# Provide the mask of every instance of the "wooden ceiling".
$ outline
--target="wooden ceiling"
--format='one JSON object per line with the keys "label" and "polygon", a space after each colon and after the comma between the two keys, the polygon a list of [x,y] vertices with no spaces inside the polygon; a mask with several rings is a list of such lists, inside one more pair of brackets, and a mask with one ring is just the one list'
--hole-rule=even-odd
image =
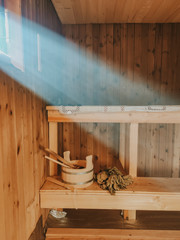
{"label": "wooden ceiling", "polygon": [[74,24],[97,23],[161,23],[180,22],[180,0],[52,0],[54,5],[62,24]]}

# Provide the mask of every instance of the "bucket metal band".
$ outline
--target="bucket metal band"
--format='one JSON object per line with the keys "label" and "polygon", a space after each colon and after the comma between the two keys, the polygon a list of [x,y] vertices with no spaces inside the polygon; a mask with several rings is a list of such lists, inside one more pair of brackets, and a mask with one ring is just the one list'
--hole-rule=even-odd
{"label": "bucket metal band", "polygon": [[60,170],[63,172],[70,175],[80,175],[87,174],[93,171],[94,169],[93,168],[90,170],[85,172],[73,173],[72,173],[65,171],[62,169]]}
{"label": "bucket metal band", "polygon": [[92,179],[85,182],[75,183],[69,182],[62,180],[63,183],[70,185],[81,185],[89,183],[94,180],[93,179],[92,177]]}

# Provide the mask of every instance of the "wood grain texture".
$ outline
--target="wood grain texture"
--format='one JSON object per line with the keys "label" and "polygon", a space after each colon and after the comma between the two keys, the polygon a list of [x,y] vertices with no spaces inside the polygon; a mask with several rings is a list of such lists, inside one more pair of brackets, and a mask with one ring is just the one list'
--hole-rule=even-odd
{"label": "wood grain texture", "polygon": [[33,232],[29,238],[28,240],[38,240],[36,239],[41,240],[45,240],[45,237],[43,225],[42,217],[40,217],[38,222],[37,223],[35,228]]}
{"label": "wood grain texture", "polygon": [[[128,154],[130,155],[129,160],[129,174],[133,177],[137,177],[138,163],[138,142],[139,128],[139,124],[136,123],[134,124],[131,123],[130,126],[130,134],[129,139],[130,137],[129,149],[130,153]],[[135,220],[136,218],[136,211],[128,211],[128,217],[129,220]],[[127,215],[127,213],[125,214],[126,215]]]}
{"label": "wood grain texture", "polygon": [[[76,43],[78,49],[82,48],[86,51],[93,51],[98,63],[105,62],[105,66],[117,66],[118,74],[115,79],[114,87],[111,86],[111,75],[104,78],[99,78],[102,93],[97,94],[97,68],[92,69],[93,75],[85,74],[79,85],[73,82],[81,76],[81,62],[87,74],[89,68],[88,61],[82,62],[77,56],[79,67],[72,70],[71,83],[77,96],[81,97],[87,104],[122,104],[132,103],[136,105],[140,103],[149,104],[179,104],[180,87],[179,82],[179,64],[178,57],[180,53],[179,43],[180,25],[176,24],[167,25],[163,24],[148,24],[143,26],[123,24],[109,25],[102,25],[64,26],[63,34]],[[43,154],[38,147],[39,143],[47,145],[47,126],[45,108],[45,103],[31,92],[14,82],[2,73],[0,80],[0,93],[1,98],[0,109],[0,142],[2,148],[0,166],[1,179],[0,192],[1,215],[0,228],[2,239],[26,239],[32,231],[41,213],[39,207],[38,190],[44,180],[47,173],[43,158]],[[86,132],[87,126],[73,126],[74,135],[68,125],[62,129],[69,131],[69,137],[64,140],[62,148],[66,146],[67,150],[71,150],[75,158],[84,158],[84,155],[92,151],[97,157],[102,156],[107,143],[119,146],[119,142],[113,143],[112,141],[119,138],[119,132],[114,130],[112,124],[109,129],[102,128],[95,123],[88,126],[88,133],[92,134],[87,137]],[[147,154],[143,162],[142,172],[149,171],[147,164],[155,152],[160,161],[165,158],[166,169],[157,160],[153,163],[157,164],[156,173],[159,174],[160,166],[163,167],[163,176],[172,174],[167,170],[170,166],[169,161],[173,155],[173,163],[172,167],[174,176],[178,177],[179,168],[178,164],[179,154],[179,130],[175,133],[173,129],[164,126],[165,131],[160,131],[162,127],[158,125],[159,129],[157,135],[153,135],[155,128],[151,124],[149,136],[142,134],[142,140],[146,139],[145,150],[150,136],[152,136],[152,143],[151,154]],[[21,9],[24,16],[45,26],[59,33],[61,26],[49,0],[37,1],[23,0]],[[97,161],[97,169],[104,166],[114,163],[114,154],[106,150],[104,155],[108,155],[108,163],[105,159]],[[100,131],[105,132],[103,141],[105,145],[99,141]],[[86,15],[80,7],[77,16]],[[99,11],[99,7],[95,9],[90,2],[88,8]],[[160,17],[159,13],[154,6],[154,15]],[[162,149],[156,148],[161,138]],[[127,81],[124,81],[119,76],[119,70]],[[104,22],[104,17],[101,12],[99,19]],[[7,216],[13,213],[13,217],[10,221]],[[144,94],[143,99],[139,93],[142,89]],[[88,85],[95,91],[89,92]],[[92,144],[92,136],[95,132],[95,137]],[[128,130],[126,136],[126,143],[128,142]],[[135,88],[128,84],[132,81]],[[143,87],[137,88],[139,82]],[[65,79],[61,79],[63,87]],[[169,157],[166,150],[168,144]],[[128,145],[126,144],[126,158]],[[167,6],[169,13],[171,8]],[[148,92],[150,98],[146,98]],[[116,12],[115,16],[121,15]],[[169,145],[168,139],[172,140]],[[13,227],[8,229],[9,224]],[[142,46],[138,43],[140,39]],[[152,169],[150,175],[154,174]],[[62,1],[67,3],[72,1]],[[173,4],[178,9],[177,4]],[[68,103],[64,101],[64,106]],[[177,143],[172,144],[173,140]]]}
{"label": "wood grain texture", "polygon": [[139,126],[136,122],[135,124],[130,124],[130,151],[129,174],[133,177],[137,177],[137,171],[138,155],[138,138]]}
{"label": "wood grain texture", "polygon": [[154,23],[180,22],[180,16],[179,12],[180,4],[178,0],[165,1],[161,0],[156,1],[150,0],[151,1],[127,0],[128,1],[120,0],[104,0],[106,1],[98,0],[86,0],[82,1],[74,0],[52,0],[57,12],[59,17],[63,24],[74,24],[97,23]]}
{"label": "wood grain texture", "polygon": [[[2,227],[0,228],[3,239],[27,239],[35,227],[36,223],[43,211],[40,210],[39,203],[39,196],[38,191],[46,177],[45,162],[43,158],[43,153],[39,148],[39,144],[47,144],[47,123],[45,107],[45,103],[26,89],[1,72],[0,86],[1,102],[0,100],[1,110],[0,110],[2,129],[0,136],[1,148],[1,169],[2,173],[0,177],[1,179],[1,206],[0,206],[2,215],[1,220]],[[33,109],[33,102],[36,102],[36,109]],[[8,231],[4,229],[8,229],[9,224],[12,224]],[[9,223],[9,216],[12,216],[10,221]],[[32,120],[37,118],[37,121]],[[38,114],[40,117],[38,120]],[[3,228],[5,231],[3,234]]]}
{"label": "wood grain texture", "polygon": [[[85,37],[80,29],[80,25],[71,25],[72,33],[76,32],[76,37],[71,39],[80,51],[81,45],[76,39],[82,40],[86,39],[83,49],[84,53],[87,57],[83,66],[86,71],[86,80],[79,78],[75,78],[78,84],[73,86],[75,87],[74,91],[77,97],[82,94],[82,89],[85,97],[80,104],[95,105],[139,105],[178,104],[180,103],[179,64],[178,58],[180,51],[178,41],[180,34],[180,24],[127,24],[91,24],[83,25]],[[100,142],[100,124],[94,123],[89,125],[78,123],[74,125],[78,130],[72,132],[68,130],[70,123],[65,123],[66,128],[72,138],[73,144],[70,145],[70,139],[64,142],[65,150],[70,150],[77,153],[74,157],[77,159],[85,156],[87,149],[94,154],[96,169],[100,169],[101,156],[107,155],[107,161],[104,167],[117,165],[117,159],[120,158],[127,172],[129,167],[129,125],[123,123],[120,127],[116,125],[107,124],[107,127],[101,128],[104,135]],[[175,176],[179,176],[178,160],[179,158],[178,141],[179,131],[174,124],[167,126],[164,124],[152,124],[140,124],[139,130],[140,134],[138,145],[138,176],[172,176],[172,171],[176,172]],[[105,66],[105,75],[99,76],[98,68],[91,64],[88,60],[89,56],[97,63],[96,66],[101,63]],[[81,76],[81,67],[73,70],[72,76]],[[113,73],[118,73],[112,76],[107,69],[113,69]],[[70,104],[65,99],[60,103],[64,105]],[[64,32],[63,33],[65,37],[67,25],[63,25]],[[77,16],[81,15],[83,9],[80,8]],[[163,138],[163,132],[161,126],[165,127],[165,133]],[[165,121],[164,116],[158,120]],[[86,128],[91,134],[90,136],[86,132]],[[85,86],[79,90],[79,85]],[[107,151],[104,151],[105,147],[109,147]],[[92,9],[91,3],[88,7]],[[88,120],[93,118],[92,114]],[[62,83],[66,79],[61,79]],[[107,146],[102,147],[102,143]],[[158,143],[161,138],[161,144]],[[73,140],[77,137],[77,141]],[[117,19],[117,14],[114,15]],[[103,120],[108,120],[108,117]],[[88,139],[88,144],[85,140]]]}
{"label": "wood grain texture", "polygon": [[[61,113],[57,110],[53,111],[54,110],[50,110],[49,112],[48,110],[48,121],[51,122],[65,122],[69,123],[74,122],[80,123],[81,122],[87,123],[90,122],[115,123],[180,123],[180,111],[174,112],[143,112],[137,112],[133,111],[125,112],[99,113],[101,112],[93,113],[84,113],[72,114],[66,115]],[[105,127],[107,126],[103,125],[105,129]]]}
{"label": "wood grain texture", "polygon": [[171,177],[175,177],[179,177],[179,164],[176,162],[179,162],[177,156],[179,156],[179,148],[177,144],[178,142],[179,131],[178,128],[179,124],[140,124],[139,141],[138,152],[139,150],[138,159],[138,176],[146,176],[159,177],[157,176],[164,177],[162,176]]}
{"label": "wood grain texture", "polygon": [[[178,56],[180,52],[178,41],[180,34],[180,23],[168,24],[97,24],[71,25],[63,25],[63,35],[74,43],[79,54],[76,54],[72,51],[72,56],[77,55],[76,58],[79,57],[79,61],[83,61],[79,66],[69,71],[70,79],[74,79],[73,84],[74,89],[73,94],[75,100],[81,105],[164,105],[179,105],[180,85],[178,81],[179,75],[179,65]],[[70,103],[64,98],[61,103],[63,105],[70,105],[76,103]],[[61,84],[65,83],[66,79],[61,78]]]}
{"label": "wood grain texture", "polygon": [[[37,222],[42,214],[45,219],[47,216],[47,210],[41,210],[39,204],[39,190],[43,183],[47,175],[48,166],[44,160],[43,151],[39,149],[39,144],[48,146],[48,127],[46,111],[45,107],[46,103],[35,94],[36,90],[33,86],[35,86],[34,82],[38,80],[32,76],[31,81],[32,91],[30,91],[2,72],[0,72],[0,149],[0,153],[1,157],[0,162],[0,211],[1,215],[0,224],[0,234],[2,239],[13,240],[23,240],[28,239],[35,227]],[[45,0],[41,1],[35,0],[31,1],[27,0],[9,1],[4,0],[4,3],[7,8],[20,16],[22,15],[27,18],[54,30],[59,31],[61,25],[58,18],[55,13],[53,6],[49,1]],[[9,70],[13,75],[20,74],[23,78],[23,73],[16,69],[11,65],[9,65]],[[28,64],[32,66],[33,71],[37,73],[36,60],[29,58]],[[34,36],[30,36],[29,41],[33,44],[37,44],[37,39],[34,39]],[[47,14],[51,15],[47,21]],[[18,40],[23,40],[20,35]],[[27,79],[23,79],[25,83]]]}
{"label": "wood grain texture", "polygon": [[[53,122],[54,123],[49,123],[49,148],[56,153],[58,153],[58,125],[57,123]],[[57,164],[50,162],[49,165],[49,172],[50,176],[56,175],[57,173]],[[54,156],[50,155],[50,156],[56,160],[56,158]]]}
{"label": "wood grain texture", "polygon": [[49,228],[46,235],[47,239],[48,240],[58,240],[65,239],[69,240],[74,239],[95,239],[99,240],[103,239],[106,240],[110,239],[127,240],[142,240],[140,239],[149,240],[161,240],[165,239],[170,240],[175,240],[179,238],[180,236],[180,232],[175,230],[144,230],[116,229],[83,229],[81,228],[77,229],[69,228],[71,229],[61,228]]}
{"label": "wood grain texture", "polygon": [[152,210],[175,211],[179,211],[180,209],[179,203],[180,197],[179,191],[180,185],[179,186],[180,178],[134,178],[134,183],[126,188],[126,189],[121,191],[117,191],[115,195],[110,195],[108,191],[102,190],[95,182],[87,188],[83,189],[76,189],[75,191],[65,190],[61,187],[53,183],[46,181],[40,191],[40,200],[42,208],[56,208],[60,207],[65,208],[93,209],[116,209],[139,210]]}
{"label": "wood grain texture", "polygon": [[119,210],[113,210],[81,209],[75,210],[77,209],[64,209],[67,213],[66,220],[62,219],[57,222],[51,215],[48,216],[47,223],[48,228],[84,228],[107,229],[136,229],[145,230],[149,229],[156,230],[180,230],[179,222],[180,220],[180,212],[158,211],[137,211],[137,221],[124,221],[121,215]]}

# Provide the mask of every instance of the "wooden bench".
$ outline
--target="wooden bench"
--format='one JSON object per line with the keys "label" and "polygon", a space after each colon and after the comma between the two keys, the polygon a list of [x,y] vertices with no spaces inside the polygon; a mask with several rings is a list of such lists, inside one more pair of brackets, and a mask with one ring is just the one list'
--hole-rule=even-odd
{"label": "wooden bench", "polygon": [[[137,177],[138,147],[138,129],[140,123],[180,123],[180,106],[174,106],[167,111],[156,109],[151,112],[152,108],[145,110],[130,110],[124,111],[124,107],[120,112],[113,111],[109,112],[96,112],[98,107],[84,107],[86,111],[84,112],[73,112],[73,111],[62,113],[62,107],[50,106],[46,108],[48,109],[49,132],[49,147],[56,152],[58,151],[58,122],[95,122],[118,123],[130,123],[130,160],[129,173],[135,178],[133,184],[126,189],[118,192],[113,196],[99,188],[96,183],[86,189],[78,189],[73,192],[62,188],[55,184],[46,181],[40,191],[40,200],[42,208],[65,208],[110,209],[141,210],[149,210],[180,211],[180,178],[145,178]],[[57,175],[57,167],[54,163],[50,163],[50,175],[52,176]],[[130,213],[135,213],[134,211]]]}
{"label": "wooden bench", "polygon": [[143,178],[139,177],[134,179],[134,183],[129,186],[125,190],[119,191],[114,195],[110,195],[108,191],[102,190],[95,181],[92,185],[85,189],[68,190],[53,183],[46,181],[42,188],[40,192],[41,200],[41,208],[67,208],[90,209],[116,209],[139,210],[155,210],[176,211],[180,211],[180,178],[176,179],[172,178]]}

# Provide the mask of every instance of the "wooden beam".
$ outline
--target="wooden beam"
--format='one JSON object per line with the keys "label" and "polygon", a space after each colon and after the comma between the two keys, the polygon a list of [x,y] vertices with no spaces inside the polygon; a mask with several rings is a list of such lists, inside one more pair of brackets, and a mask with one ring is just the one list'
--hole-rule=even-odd
{"label": "wooden beam", "polygon": [[63,114],[61,113],[57,110],[49,110],[48,113],[48,121],[51,122],[104,122],[111,123],[109,122],[120,123],[180,123],[180,111],[172,112],[138,112],[132,111],[126,112],[115,112],[101,113],[97,112],[91,113],[87,113],[67,114]]}
{"label": "wooden beam", "polygon": [[110,240],[114,239],[123,240],[174,240],[180,239],[180,231],[176,230],[148,230],[116,229],[87,229],[61,228],[49,228],[47,231],[46,236],[46,240],[58,240],[64,239],[68,240],[77,239],[92,239],[101,240],[99,239]]}

